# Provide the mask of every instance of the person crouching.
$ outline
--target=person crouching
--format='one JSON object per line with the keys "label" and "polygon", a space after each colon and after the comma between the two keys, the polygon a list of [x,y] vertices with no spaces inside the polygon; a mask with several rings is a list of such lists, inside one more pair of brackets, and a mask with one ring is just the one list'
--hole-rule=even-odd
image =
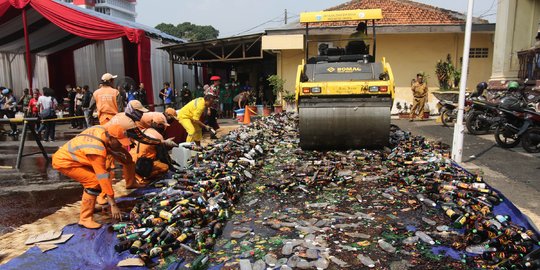
{"label": "person crouching", "polygon": [[[168,164],[163,162],[158,158],[162,155],[168,155],[168,149],[162,145],[145,144],[140,142],[137,142],[134,148],[130,149],[130,153],[135,164],[136,180],[138,184],[145,184],[150,180],[158,177],[168,172],[169,168]],[[143,130],[143,135],[159,140],[163,140],[163,134],[165,130],[169,125],[165,116],[163,113],[154,113],[152,116],[151,127]]]}
{"label": "person crouching", "polygon": [[112,125],[107,127],[99,126],[95,126],[87,129],[63,145],[52,157],[52,165],[54,169],[82,184],[84,188],[82,198],[80,217],[78,224],[89,229],[96,229],[102,226],[93,220],[94,207],[97,196],[103,191],[111,208],[111,214],[113,218],[121,220],[121,213],[115,202],[112,184],[112,176],[107,168],[107,156],[111,155],[120,160],[132,159],[122,152],[123,149],[131,144],[131,140],[127,137],[126,130],[118,125]]}

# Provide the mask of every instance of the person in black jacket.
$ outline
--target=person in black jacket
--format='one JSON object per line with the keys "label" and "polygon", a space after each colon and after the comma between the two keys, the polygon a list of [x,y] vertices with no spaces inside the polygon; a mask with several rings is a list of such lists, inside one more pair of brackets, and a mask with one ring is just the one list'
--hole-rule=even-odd
{"label": "person in black jacket", "polygon": [[[76,93],[77,95],[75,88],[72,88],[71,85],[67,84],[65,88],[67,92],[67,96],[69,100],[69,104],[68,111],[70,117],[75,116],[75,105]],[[78,126],[77,120],[71,120],[71,128],[77,128],[77,124]]]}
{"label": "person in black jacket", "polygon": [[82,104],[82,108],[86,123],[87,128],[92,126],[92,117],[91,112],[89,108],[91,99],[92,99],[92,93],[89,89],[89,85],[84,85],[82,89],[83,93]]}
{"label": "person in black jacket", "polygon": [[138,99],[144,106],[148,105],[146,91],[144,88],[144,84],[142,83],[140,83],[138,91]]}
{"label": "person in black jacket", "polygon": [[189,89],[188,84],[187,82],[184,82],[183,87],[181,92],[182,106],[184,106],[190,102],[193,99],[191,90]]}

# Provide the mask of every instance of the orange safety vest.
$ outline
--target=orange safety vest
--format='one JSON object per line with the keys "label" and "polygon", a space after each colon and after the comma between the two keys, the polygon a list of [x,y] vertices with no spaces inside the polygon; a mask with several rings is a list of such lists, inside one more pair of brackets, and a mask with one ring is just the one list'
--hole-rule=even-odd
{"label": "orange safety vest", "polygon": [[[141,157],[149,158],[155,160],[157,157],[157,153],[156,146],[154,145],[145,144],[140,142],[137,142],[136,146],[130,150],[130,153],[134,162],[136,162],[137,159]],[[149,128],[145,130],[144,129],[143,133],[148,136],[155,139],[159,140],[163,140],[163,137],[159,132],[152,128]]]}
{"label": "orange safety vest", "polygon": [[115,115],[118,113],[118,109],[117,98],[120,92],[112,87],[104,86],[94,92],[93,96],[96,103],[96,110],[98,114],[98,118],[102,114]]}
{"label": "orange safety vest", "polygon": [[78,167],[91,167],[95,169],[94,171],[98,182],[106,184],[100,184],[100,185],[106,194],[113,195],[112,184],[110,180],[110,175],[107,169],[108,166],[105,161],[104,164],[93,164],[91,159],[87,156],[92,155],[103,157],[104,161],[107,157],[107,150],[104,141],[106,138],[106,129],[101,126],[94,126],[85,130],[62,146],[53,156],[53,168],[56,169]]}

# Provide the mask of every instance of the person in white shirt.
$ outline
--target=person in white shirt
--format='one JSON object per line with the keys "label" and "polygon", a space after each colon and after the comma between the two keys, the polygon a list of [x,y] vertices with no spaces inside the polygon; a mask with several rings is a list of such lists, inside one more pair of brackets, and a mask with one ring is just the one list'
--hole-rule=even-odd
{"label": "person in white shirt", "polygon": [[[44,88],[43,91],[44,95],[39,97],[38,100],[39,115],[42,120],[52,119],[56,118],[56,108],[58,104],[57,100],[54,96],[54,90],[49,88]],[[45,131],[44,135],[42,138],[43,141],[51,141],[51,142],[55,140],[55,121],[44,121],[37,133],[41,135],[41,131]]]}

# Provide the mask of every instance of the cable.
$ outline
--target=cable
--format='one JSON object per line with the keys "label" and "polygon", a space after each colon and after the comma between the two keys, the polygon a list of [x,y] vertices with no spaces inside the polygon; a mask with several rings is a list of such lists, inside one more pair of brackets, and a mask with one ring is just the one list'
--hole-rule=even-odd
{"label": "cable", "polygon": [[498,4],[502,1],[500,0],[497,2],[497,0],[493,0],[490,7],[484,12],[481,14],[476,16],[476,17],[481,18],[487,14],[489,12],[491,12],[495,4],[496,1],[497,3]]}
{"label": "cable", "polygon": [[[248,29],[240,32],[234,35],[232,35],[232,37],[240,35],[253,30],[260,27],[265,25],[269,23],[276,22],[275,20],[279,18],[283,17],[283,15],[280,15],[276,17],[262,23],[258,25]],[[282,19],[281,21],[283,21]]]}

